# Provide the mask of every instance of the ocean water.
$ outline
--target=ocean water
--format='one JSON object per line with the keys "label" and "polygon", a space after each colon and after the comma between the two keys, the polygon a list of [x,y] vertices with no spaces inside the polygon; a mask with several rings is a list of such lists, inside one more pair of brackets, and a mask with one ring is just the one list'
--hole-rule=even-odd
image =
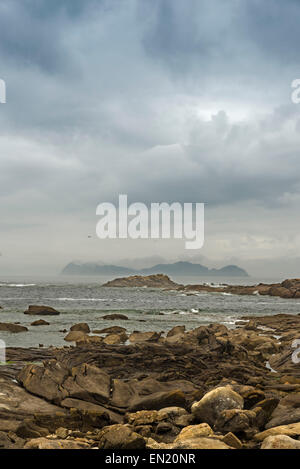
{"label": "ocean water", "polygon": [[[256,295],[242,296],[218,293],[201,293],[193,295],[175,291],[164,291],[146,288],[109,288],[100,286],[108,279],[89,277],[23,278],[15,278],[0,277],[0,305],[4,308],[0,310],[0,322],[17,322],[29,328],[29,332],[14,334],[0,331],[0,339],[4,341],[8,347],[36,347],[40,344],[47,346],[58,346],[69,345],[63,340],[66,334],[63,330],[68,330],[74,323],[87,322],[92,330],[118,325],[126,328],[128,332],[139,331],[167,331],[175,325],[185,325],[187,330],[215,322],[222,323],[229,327],[234,327],[235,321],[243,315],[270,315],[280,313],[300,314],[300,300],[284,299]],[[46,305],[51,306],[61,312],[60,316],[48,316],[42,317],[51,325],[35,327],[29,324],[41,317],[24,315],[24,312],[30,304]],[[175,281],[183,283],[195,283],[212,282],[216,285],[222,283],[247,284],[255,284],[261,281],[271,283],[283,279],[253,279],[249,278],[221,279],[194,278],[174,278]],[[119,311],[128,317],[128,321],[111,321],[102,319],[102,316]]]}

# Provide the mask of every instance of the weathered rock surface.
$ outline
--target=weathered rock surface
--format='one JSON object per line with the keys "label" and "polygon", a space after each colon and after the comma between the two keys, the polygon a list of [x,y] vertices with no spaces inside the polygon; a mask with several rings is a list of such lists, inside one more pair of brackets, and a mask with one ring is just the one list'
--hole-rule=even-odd
{"label": "weathered rock surface", "polygon": [[284,298],[300,298],[300,279],[289,279],[279,283],[271,284],[267,284],[261,283],[257,285],[249,286],[231,285],[227,285],[219,287],[214,287],[206,284],[202,285],[192,285],[180,286],[179,289],[188,292],[197,292],[201,291],[208,292],[213,292],[228,293],[242,295],[254,295],[252,294],[266,295]]}
{"label": "weathered rock surface", "polygon": [[300,441],[289,437],[290,436],[282,435],[277,435],[275,436],[270,436],[266,438],[263,442],[260,449],[300,449]]}
{"label": "weathered rock surface", "polygon": [[132,343],[144,342],[146,341],[153,342],[157,342],[160,337],[160,334],[156,332],[133,332],[129,337],[129,341]]}
{"label": "weathered rock surface", "polygon": [[295,394],[291,394],[281,399],[279,404],[274,411],[271,416],[271,420],[267,423],[266,427],[267,429],[278,426],[283,425],[287,425],[287,424],[300,422],[300,393]]}
{"label": "weathered rock surface", "polygon": [[182,441],[187,440],[204,437],[209,437],[214,435],[213,431],[209,425],[205,423],[201,423],[203,424],[195,425],[191,425],[184,428],[175,439],[173,443],[177,443]]}
{"label": "weathered rock surface", "polygon": [[48,306],[32,305],[31,305],[27,308],[29,309],[25,311],[24,314],[29,315],[39,315],[46,316],[44,315],[55,316],[61,314],[53,308]]}
{"label": "weathered rock surface", "polygon": [[33,450],[31,449],[48,450],[64,450],[85,449],[90,449],[90,445],[87,441],[73,440],[63,440],[47,438],[37,438],[29,441],[25,444],[24,449],[28,449]]}
{"label": "weathered rock surface", "polygon": [[38,321],[33,321],[35,322],[31,323],[31,326],[46,326],[51,324],[44,320],[36,320]]}
{"label": "weathered rock surface", "polygon": [[[82,340],[76,342],[76,347],[41,349],[7,349],[7,359],[13,362],[0,367],[0,446],[8,448],[65,446],[64,441],[71,445],[92,448],[105,447],[113,449],[139,447],[173,449],[220,448],[258,448],[264,440],[263,447],[295,445],[300,435],[299,398],[300,381],[287,364],[292,338],[300,332],[298,317],[290,314],[255,318],[250,322],[242,322],[240,329],[230,330],[223,325],[214,324],[189,331],[175,327],[165,336],[145,335],[142,340],[127,345],[119,344],[120,336],[127,337],[124,328],[103,332],[107,337],[91,336],[81,331],[70,331],[70,334],[81,334]],[[277,373],[273,373],[265,367],[267,359],[276,366]],[[17,376],[22,386],[13,381]],[[281,336],[280,343],[272,335]],[[292,442],[281,436],[292,438]]]}
{"label": "weathered rock surface", "polygon": [[99,330],[93,330],[93,333],[100,334],[119,334],[125,332],[126,334],[126,328],[118,326],[113,326],[111,327],[106,328]]}
{"label": "weathered rock surface", "polygon": [[68,342],[77,342],[85,339],[86,333],[82,331],[77,330],[75,331],[71,331],[65,336],[64,340]]}
{"label": "weathered rock surface", "polygon": [[221,415],[223,411],[231,409],[242,409],[244,404],[243,398],[233,390],[229,385],[225,387],[220,387],[213,390],[206,394],[200,401],[196,402],[192,405],[192,413],[198,421],[207,423],[212,426],[214,425],[216,421]]}
{"label": "weathered rock surface", "polygon": [[28,330],[28,328],[17,324],[7,323],[0,323],[0,331],[15,333],[27,332]]}
{"label": "weathered rock surface", "polygon": [[136,275],[128,277],[120,278],[107,282],[102,286],[109,287],[138,287],[161,288],[177,288],[179,285],[172,281],[167,275],[161,274],[156,274],[147,276]]}
{"label": "weathered rock surface", "polygon": [[117,313],[113,313],[113,314],[106,315],[102,317],[102,319],[107,320],[128,320],[128,317],[126,315]]}
{"label": "weathered rock surface", "polygon": [[273,427],[255,435],[255,440],[260,441],[264,441],[267,437],[271,436],[280,435],[284,435],[296,438],[300,436],[300,422],[299,422],[291,424],[279,426],[277,427]]}
{"label": "weathered rock surface", "polygon": [[99,440],[99,447],[100,449],[131,450],[140,450],[145,448],[146,443],[143,437],[131,429],[130,426],[124,425],[120,425],[116,424],[105,428],[101,430],[98,436]]}
{"label": "weathered rock surface", "polygon": [[89,332],[90,334],[90,328],[88,324],[86,323],[81,323],[73,325],[70,329],[70,331],[80,331],[88,334]]}
{"label": "weathered rock surface", "polygon": [[121,344],[127,341],[128,339],[128,337],[126,333],[122,332],[123,333],[113,334],[109,334],[103,339],[103,343],[107,344],[108,345],[116,345]]}

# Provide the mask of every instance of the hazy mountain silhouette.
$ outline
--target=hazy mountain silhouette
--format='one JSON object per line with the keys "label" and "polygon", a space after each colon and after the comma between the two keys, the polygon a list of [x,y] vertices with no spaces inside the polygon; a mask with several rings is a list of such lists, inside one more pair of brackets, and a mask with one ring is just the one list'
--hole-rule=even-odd
{"label": "hazy mountain silhouette", "polygon": [[152,267],[143,269],[133,269],[115,265],[102,265],[95,263],[78,263],[72,262],[65,267],[62,272],[63,275],[111,275],[122,276],[138,274],[141,275],[147,275],[159,273],[170,275],[185,276],[208,276],[231,277],[247,277],[248,273],[243,269],[235,265],[229,265],[219,269],[210,269],[207,267],[200,264],[196,264],[189,262],[178,262],[170,264],[158,264]]}

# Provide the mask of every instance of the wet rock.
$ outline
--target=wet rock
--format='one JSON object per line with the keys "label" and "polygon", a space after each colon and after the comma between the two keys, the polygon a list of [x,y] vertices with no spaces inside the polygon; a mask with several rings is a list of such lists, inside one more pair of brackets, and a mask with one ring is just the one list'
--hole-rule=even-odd
{"label": "wet rock", "polygon": [[244,404],[243,398],[228,386],[224,387],[220,387],[213,390],[206,394],[199,402],[195,402],[192,406],[192,413],[198,421],[205,422],[212,426],[216,423],[215,422],[224,410],[237,409],[242,409]]}
{"label": "wet rock", "polygon": [[128,320],[128,317],[126,315],[117,313],[113,313],[115,314],[111,314],[103,316],[102,319],[107,320]]}
{"label": "wet rock", "polygon": [[28,330],[26,327],[15,324],[7,323],[0,323],[0,331],[15,333],[27,332]]}
{"label": "wet rock", "polygon": [[38,321],[33,321],[35,322],[31,323],[31,326],[46,326],[51,324],[44,320],[36,320]]}
{"label": "wet rock", "polygon": [[28,310],[24,312],[24,314],[29,315],[44,315],[55,316],[61,314],[53,308],[48,306],[30,305],[28,308]]}
{"label": "wet rock", "polygon": [[89,332],[90,334],[90,328],[88,324],[86,323],[81,323],[73,325],[70,329],[70,331],[80,331],[88,334]]}
{"label": "wet rock", "polygon": [[270,288],[269,293],[270,296],[277,296],[283,298],[292,298],[294,295],[292,291],[288,289],[281,286],[275,286]]}
{"label": "wet rock", "polygon": [[132,430],[129,426],[125,425],[120,425],[116,424],[105,428],[100,431],[98,435],[98,445],[100,449],[108,449],[119,450],[124,449],[131,450],[136,449],[140,450],[145,448],[145,441],[143,437],[137,433]]}

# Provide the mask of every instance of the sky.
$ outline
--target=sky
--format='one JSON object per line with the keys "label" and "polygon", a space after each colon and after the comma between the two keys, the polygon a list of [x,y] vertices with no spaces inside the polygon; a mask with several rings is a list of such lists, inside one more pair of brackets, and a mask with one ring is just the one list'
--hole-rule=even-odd
{"label": "sky", "polygon": [[[8,102],[0,106],[0,275],[57,274],[68,262],[76,260],[137,265],[182,260],[205,263],[212,268],[235,262],[254,276],[299,276],[300,270],[300,105],[291,101],[291,82],[300,77],[299,51],[300,37],[300,3],[296,0],[227,0],[51,0],[2,0],[0,4],[0,78],[6,81]],[[130,202],[205,202],[205,243],[200,251],[187,251],[183,240],[99,240],[96,235],[96,206],[103,202],[116,202],[119,194],[127,194]]]}

